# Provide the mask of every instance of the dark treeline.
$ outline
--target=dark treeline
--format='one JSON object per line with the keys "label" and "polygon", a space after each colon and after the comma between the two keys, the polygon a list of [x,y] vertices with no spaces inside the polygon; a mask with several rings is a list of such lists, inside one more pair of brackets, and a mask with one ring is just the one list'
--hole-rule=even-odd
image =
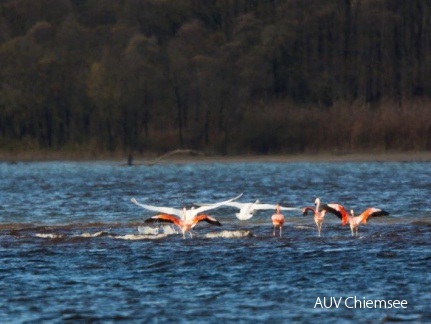
{"label": "dark treeline", "polygon": [[93,0],[2,0],[0,6],[0,150],[17,151],[35,147],[39,149],[104,152],[162,152],[177,148],[189,148],[226,154],[380,150],[431,150],[431,124],[429,116],[431,101],[431,2],[427,0],[259,0],[129,0],[115,1]]}

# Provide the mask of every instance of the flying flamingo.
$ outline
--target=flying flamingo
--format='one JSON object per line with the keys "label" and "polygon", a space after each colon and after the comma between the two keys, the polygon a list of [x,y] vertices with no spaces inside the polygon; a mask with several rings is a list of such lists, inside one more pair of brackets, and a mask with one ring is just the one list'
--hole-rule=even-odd
{"label": "flying flamingo", "polygon": [[350,214],[346,211],[342,205],[338,204],[331,204],[331,207],[328,207],[326,210],[331,213],[333,213],[342,218],[342,224],[345,225],[349,222],[352,236],[358,236],[359,226],[361,223],[364,224],[366,223],[369,217],[386,216],[390,214],[383,209],[372,207],[367,209],[359,215],[355,217],[353,209],[350,212]]}
{"label": "flying flamingo", "polygon": [[[239,209],[239,213],[235,213],[236,217],[240,220],[247,220],[254,216],[254,215],[257,210],[261,210],[276,209],[277,205],[269,204],[263,204],[258,200],[254,201],[256,202],[244,203],[234,201],[223,204],[226,206],[234,207]],[[299,210],[296,208],[288,207],[284,207],[280,206],[280,210]],[[210,204],[194,204],[200,206],[205,206]]]}
{"label": "flying flamingo", "polygon": [[185,234],[188,230],[191,238],[192,236],[191,229],[195,227],[200,221],[205,221],[213,225],[221,226],[220,222],[219,222],[214,218],[204,214],[197,215],[205,211],[217,208],[242,196],[242,194],[238,195],[238,196],[228,200],[213,204],[205,206],[200,207],[196,209],[193,206],[190,210],[185,207],[182,209],[178,209],[167,207],[163,207],[147,205],[138,203],[136,199],[132,197],[131,202],[145,209],[162,213],[162,214],[154,216],[144,221],[147,223],[162,222],[167,222],[172,223],[180,228],[182,232],[184,238],[185,238]]}
{"label": "flying flamingo", "polygon": [[274,228],[273,235],[274,237],[276,234],[276,227],[279,227],[279,233],[281,238],[282,236],[282,228],[284,224],[285,220],[284,215],[280,213],[280,207],[281,207],[278,203],[276,206],[276,213],[271,216],[273,217],[271,217]]}
{"label": "flying flamingo", "polygon": [[189,231],[191,239],[193,236],[191,230],[193,228],[201,221],[205,221],[213,225],[221,226],[221,223],[214,218],[204,214],[199,215],[194,217],[191,222],[186,222],[173,216],[165,214],[161,214],[152,217],[144,221],[146,223],[152,223],[163,222],[172,223],[180,228],[182,232],[184,239],[185,237],[185,232]]}

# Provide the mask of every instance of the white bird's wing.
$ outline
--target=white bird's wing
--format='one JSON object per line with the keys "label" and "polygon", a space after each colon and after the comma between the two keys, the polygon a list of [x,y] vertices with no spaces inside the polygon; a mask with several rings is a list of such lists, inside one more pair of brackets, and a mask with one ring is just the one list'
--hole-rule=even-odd
{"label": "white bird's wing", "polygon": [[[247,203],[243,203],[232,201],[231,202],[227,202],[222,205],[226,206],[235,207],[239,209],[240,209]],[[211,206],[215,204],[213,203],[194,203],[194,205],[201,206]]]}
{"label": "white bird's wing", "polygon": [[[276,209],[276,205],[268,204],[254,204],[252,207],[252,209],[256,210],[271,209]],[[280,206],[280,210],[300,210],[299,208],[288,207],[284,207]]]}
{"label": "white bird's wing", "polygon": [[228,202],[223,205],[227,206],[234,207],[239,209],[244,208],[242,207],[248,203],[242,203],[234,201],[230,201],[232,202]]}
{"label": "white bird's wing", "polygon": [[168,207],[163,207],[147,205],[142,204],[138,202],[137,201],[134,197],[133,199],[132,197],[131,202],[145,209],[152,211],[154,211],[170,215],[175,215],[181,217],[182,217],[182,210]]}
{"label": "white bird's wing", "polygon": [[202,206],[196,209],[193,209],[192,212],[193,216],[195,216],[205,211],[217,208],[223,205],[225,205],[241,197],[242,196],[242,192],[241,194],[231,199],[224,201],[212,204]]}
{"label": "white bird's wing", "polygon": [[280,210],[291,211],[298,211],[302,210],[300,208],[290,207],[282,207],[281,205]]}
{"label": "white bird's wing", "polygon": [[[265,204],[253,204],[251,207],[252,210],[269,209],[276,209],[277,207],[277,205]],[[280,209],[285,210],[286,207],[280,207]]]}

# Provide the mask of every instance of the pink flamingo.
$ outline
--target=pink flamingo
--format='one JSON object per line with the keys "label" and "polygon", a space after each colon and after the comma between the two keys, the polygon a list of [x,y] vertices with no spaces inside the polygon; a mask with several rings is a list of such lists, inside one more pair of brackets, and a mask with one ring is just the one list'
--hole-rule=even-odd
{"label": "pink flamingo", "polygon": [[324,210],[320,211],[320,199],[316,197],[315,202],[315,208],[313,207],[304,207],[302,210],[303,215],[307,215],[308,211],[311,211],[314,215],[314,220],[317,227],[319,238],[321,235],[321,230],[324,219],[324,218],[326,211]]}
{"label": "pink flamingo", "polygon": [[196,208],[187,209],[186,207],[179,209],[167,207],[147,205],[139,203],[135,198],[130,199],[133,203],[145,209],[162,213],[145,220],[146,223],[163,222],[167,222],[172,223],[180,228],[184,239],[186,231],[190,231],[190,237],[192,237],[191,229],[195,227],[200,221],[205,221],[213,225],[222,226],[216,219],[204,214],[200,215],[197,215],[205,211],[214,209],[239,198],[242,194],[238,195],[238,196],[228,200]]}
{"label": "pink flamingo", "polygon": [[[177,226],[178,226],[181,231],[184,239],[185,238],[185,234],[188,230],[191,238],[193,237],[191,229],[195,227],[199,222],[204,221],[217,226],[221,226],[221,223],[214,218],[207,215],[203,214],[196,216],[191,219],[180,219],[176,217],[169,215],[165,214],[162,214],[151,217],[143,222],[148,223],[165,222],[172,223]],[[184,212],[185,214],[185,207]]]}
{"label": "pink flamingo", "polygon": [[349,221],[352,236],[358,236],[359,226],[361,223],[365,225],[369,217],[386,216],[390,214],[383,209],[372,207],[368,208],[359,215],[355,217],[353,209],[350,212],[350,214],[346,211],[342,205],[338,204],[330,204],[325,208],[327,211],[336,215],[342,219],[342,225],[346,225]]}
{"label": "pink flamingo", "polygon": [[284,215],[280,213],[280,206],[278,203],[276,206],[276,213],[271,216],[273,217],[271,217],[274,228],[273,235],[274,237],[276,234],[276,227],[279,227],[279,234],[281,238],[282,236],[282,228],[284,224],[285,220]]}

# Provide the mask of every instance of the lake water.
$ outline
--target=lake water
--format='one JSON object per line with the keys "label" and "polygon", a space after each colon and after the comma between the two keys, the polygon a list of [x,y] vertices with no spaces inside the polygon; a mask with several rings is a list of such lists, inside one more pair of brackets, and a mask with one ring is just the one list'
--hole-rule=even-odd
{"label": "lake water", "polygon": [[[357,322],[431,322],[431,208],[429,201],[431,190],[431,163],[190,163],[127,167],[113,162],[72,163],[68,162],[44,162],[40,163],[0,163],[0,319],[1,323],[82,321],[87,322],[240,322]],[[177,208],[197,202],[214,202],[228,199],[242,193],[239,201],[244,202],[284,203],[294,207],[312,206],[315,198],[320,197],[323,202],[338,202],[358,213],[373,205],[391,212],[389,216],[372,219],[360,228],[358,237],[352,237],[348,226],[342,226],[336,217],[328,215],[323,225],[322,236],[318,237],[313,218],[294,211],[283,212],[287,220],[281,237],[272,237],[271,210],[261,210],[247,222],[236,220],[234,208],[222,207],[206,212],[223,223],[222,228],[200,223],[193,231],[195,237],[183,239],[180,233],[168,226],[160,227],[157,235],[142,221],[156,214],[130,203],[132,197],[143,203]],[[364,307],[367,300],[405,300],[407,308]]]}

